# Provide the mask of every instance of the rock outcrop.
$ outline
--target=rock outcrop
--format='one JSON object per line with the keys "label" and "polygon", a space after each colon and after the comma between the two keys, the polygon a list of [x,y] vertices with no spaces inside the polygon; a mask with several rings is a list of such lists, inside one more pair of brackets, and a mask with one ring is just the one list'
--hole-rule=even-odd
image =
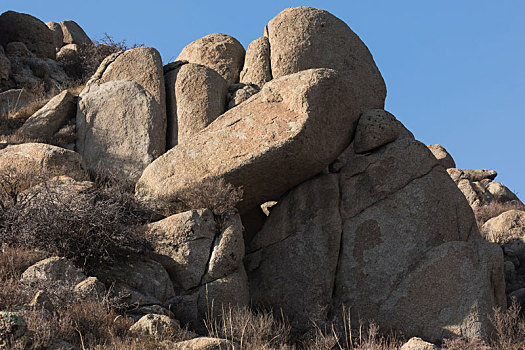
{"label": "rock outcrop", "polygon": [[63,40],[62,40],[65,45],[69,44],[86,45],[91,44],[91,40],[80,26],[74,21],[69,20],[67,21],[63,21],[59,23],[61,29],[62,35]]}
{"label": "rock outcrop", "polygon": [[[481,239],[471,210],[451,179],[428,149],[405,134],[371,153],[349,157],[338,174],[323,174],[298,186],[282,199],[272,210],[262,230],[252,239],[246,260],[253,304],[284,310],[296,328],[306,329],[309,318],[324,319],[328,309],[338,310],[341,304],[351,307],[355,323],[361,320],[374,321],[383,326],[398,329],[408,336],[422,336],[435,342],[445,336],[459,335],[478,336],[489,332],[489,322],[485,315],[496,305],[505,305],[501,249]],[[385,113],[385,121],[392,120]]]}
{"label": "rock outcrop", "polygon": [[454,160],[452,157],[442,145],[438,144],[432,144],[434,145],[429,145],[427,146],[429,149],[438,160],[445,169],[453,168],[457,168]]}

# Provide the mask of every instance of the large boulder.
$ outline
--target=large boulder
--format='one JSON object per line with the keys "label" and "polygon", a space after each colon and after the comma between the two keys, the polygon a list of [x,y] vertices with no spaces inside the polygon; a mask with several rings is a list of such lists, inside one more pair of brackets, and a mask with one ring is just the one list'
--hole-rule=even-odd
{"label": "large boulder", "polygon": [[223,114],[206,128],[189,139],[184,143],[170,150],[147,167],[136,186],[136,196],[156,207],[165,207],[187,189],[199,187],[204,181],[211,179],[222,179],[235,186],[243,186],[244,197],[239,206],[241,212],[278,197],[292,187],[320,172],[344,150],[351,140],[359,116],[360,104],[354,97],[345,76],[327,68],[304,71],[274,80],[266,84],[262,91],[247,101]]}
{"label": "large boulder", "polygon": [[342,21],[328,12],[310,7],[295,7],[286,9],[280,13],[267,24],[266,35],[269,40],[271,55],[271,70],[273,78],[277,78],[311,68],[328,68],[347,73],[352,79],[352,88],[365,109],[383,108],[386,95],[386,87],[379,71],[368,49],[356,34]]}
{"label": "large boulder", "polygon": [[203,129],[216,119],[220,115],[224,113],[226,109],[226,101],[228,90],[228,83],[222,76],[212,69],[202,65],[188,63],[166,73],[165,76],[165,82],[167,93],[168,121],[167,149],[170,149],[179,143],[183,143],[194,134]]}
{"label": "large boulder", "polygon": [[219,33],[213,33],[194,41],[183,48],[176,61],[187,61],[191,63],[204,65],[216,71],[230,84],[235,83],[239,81],[239,75],[243,65],[244,60],[245,50],[240,42],[228,35]]}
{"label": "large boulder", "polygon": [[37,56],[43,58],[49,58],[54,59],[56,50],[53,32],[47,27],[45,23],[34,17],[28,14],[20,13],[13,11],[8,11],[0,15],[0,45],[6,46],[10,42],[23,42],[28,48],[32,52]]}
{"label": "large boulder", "polygon": [[135,82],[125,80],[109,81],[101,85],[95,84],[90,85],[80,94],[76,118],[77,138],[77,149],[84,159],[88,168],[99,173],[109,173],[123,180],[133,182],[140,177],[144,168],[164,152],[166,127],[163,109],[152,94]]}
{"label": "large boulder", "polygon": [[434,145],[429,145],[427,146],[429,149],[438,160],[445,169],[452,168],[456,168],[456,165],[454,160],[452,157],[442,145],[438,144],[432,144]]}
{"label": "large boulder", "polygon": [[263,36],[251,42],[247,49],[243,69],[240,75],[240,82],[247,85],[252,84],[257,85],[260,89],[268,81],[272,80],[272,74],[270,64],[270,44],[268,38]]}
{"label": "large boulder", "polygon": [[495,306],[505,306],[502,251],[498,246],[481,240],[471,209],[457,187],[426,146],[410,137],[401,137],[369,153],[361,155],[350,152],[336,174],[325,173],[294,188],[273,208],[261,231],[251,241],[245,262],[249,276],[252,303],[283,311],[297,330],[305,330],[310,326],[309,321],[323,319],[331,309],[336,317],[342,304],[352,309],[352,323],[372,321],[386,329],[394,328],[407,336],[421,336],[432,341],[460,335],[478,337],[487,335],[491,325],[486,316]]}
{"label": "large boulder", "polygon": [[23,126],[17,131],[23,135],[31,138],[48,140],[70,119],[76,116],[76,97],[67,90],[65,90],[54,97],[39,110],[29,117],[23,125]]}
{"label": "large boulder", "polygon": [[63,21],[59,23],[63,36],[63,44],[69,44],[86,45],[91,44],[91,40],[80,26],[74,21],[69,20],[67,21]]}
{"label": "large boulder", "polygon": [[249,253],[245,259],[250,285],[251,302],[257,307],[270,307],[276,310],[282,310],[295,328],[306,329],[313,322],[322,322],[326,318],[332,295],[334,279],[337,265],[342,226],[339,211],[339,177],[335,174],[317,177],[304,183],[295,188],[281,201],[274,207],[263,228],[251,241],[248,247]]}
{"label": "large boulder", "polygon": [[61,175],[66,175],[79,181],[89,179],[89,177],[81,157],[78,153],[62,148],[50,145],[39,143],[27,143],[18,145],[12,145],[0,150],[0,169],[6,169],[17,166],[14,170],[19,175],[37,179],[44,180]]}
{"label": "large boulder", "polygon": [[90,80],[87,85],[96,84],[101,85],[107,82],[119,80],[126,80],[134,82],[140,85],[153,96],[154,99],[161,108],[162,113],[165,114],[165,89],[162,60],[160,54],[156,49],[149,47],[140,47],[119,52],[106,57]]}
{"label": "large boulder", "polygon": [[151,243],[156,256],[156,260],[164,266],[168,272],[175,285],[185,290],[198,286],[204,277],[210,256],[210,251],[217,229],[217,225],[211,211],[207,209],[199,209],[176,214],[157,222],[149,224],[147,228],[146,235]]}
{"label": "large boulder", "polygon": [[168,274],[161,264],[153,260],[139,257],[130,257],[126,259],[122,259],[113,265],[108,267],[104,270],[97,273],[97,275],[114,294],[117,297],[129,305],[137,306],[146,305],[167,305],[168,300],[175,296],[173,285]]}

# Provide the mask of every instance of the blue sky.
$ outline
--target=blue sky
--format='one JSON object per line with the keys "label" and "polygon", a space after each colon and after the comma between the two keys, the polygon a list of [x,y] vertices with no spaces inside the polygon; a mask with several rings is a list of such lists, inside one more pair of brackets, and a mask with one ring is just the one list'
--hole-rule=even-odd
{"label": "blue sky", "polygon": [[136,42],[155,47],[161,52],[164,62],[172,61],[186,44],[209,33],[220,32],[235,36],[246,48],[250,41],[262,35],[265,24],[284,8],[294,6],[313,6],[327,10],[343,20],[357,33],[370,49],[387,85],[388,92],[386,108],[407,126],[419,140],[427,144],[440,143],[452,154],[459,168],[490,168],[498,171],[498,179],[525,200],[525,183],[522,179],[525,172],[525,157],[522,149],[525,129],[525,114],[522,105],[525,100],[525,0],[405,0],[277,1],[120,1],[0,0],[0,11],[11,10],[29,13],[45,21],[76,20],[91,38],[100,38],[105,31],[118,40],[126,39],[130,43]]}

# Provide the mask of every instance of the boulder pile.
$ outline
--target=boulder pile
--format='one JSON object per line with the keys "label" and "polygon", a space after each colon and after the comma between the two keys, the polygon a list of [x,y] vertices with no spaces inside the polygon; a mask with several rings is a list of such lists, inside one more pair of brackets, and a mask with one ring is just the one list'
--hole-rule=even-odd
{"label": "boulder pile", "polygon": [[[441,145],[424,146],[395,116],[384,110],[386,85],[367,47],[347,24],[328,12],[306,6],[285,9],[267,24],[264,36],[253,41],[246,50],[233,36],[213,33],[186,45],[175,61],[163,66],[159,51],[145,46],[107,56],[76,100],[65,91],[29,119],[20,132],[29,135],[52,135],[75,113],[77,142],[71,151],[44,144],[11,145],[0,151],[0,165],[17,165],[17,172],[40,173],[47,178],[63,175],[71,176],[70,183],[108,174],[134,187],[136,199],[157,215],[142,228],[152,251],[117,262],[89,278],[57,258],[41,262],[27,270],[23,279],[73,278],[76,290],[105,288],[132,307],[138,321],[133,332],[153,334],[168,326],[180,329],[178,321],[198,329],[211,307],[220,311],[229,306],[250,306],[282,312],[297,333],[340,316],[341,307],[351,308],[352,323],[369,322],[432,342],[451,337],[485,337],[492,331],[488,316],[495,307],[506,307],[505,276],[513,276],[512,292],[525,301],[525,269],[525,245],[514,240],[525,240],[525,212],[510,211],[487,222],[482,229],[485,235],[511,231],[513,241],[504,243],[505,259],[501,247],[481,236],[472,208],[495,202],[520,201],[507,187],[494,181],[495,171],[457,169],[454,160]],[[0,16],[0,79],[16,81],[17,71],[5,69],[15,53],[26,61],[55,59],[57,50],[90,40],[75,22],[43,23],[30,16],[8,12]],[[243,197],[232,214],[219,215],[210,208],[179,208],[184,196],[214,182],[228,184],[243,191]],[[59,76],[47,75],[58,82]]]}

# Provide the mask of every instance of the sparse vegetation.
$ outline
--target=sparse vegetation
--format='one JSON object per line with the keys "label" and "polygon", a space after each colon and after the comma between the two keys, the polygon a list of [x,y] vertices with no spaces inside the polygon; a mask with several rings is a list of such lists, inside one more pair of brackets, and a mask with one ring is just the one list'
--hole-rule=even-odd
{"label": "sparse vegetation", "polygon": [[93,184],[72,188],[69,184],[63,184],[60,179],[54,179],[25,190],[39,181],[22,176],[16,179],[16,173],[10,169],[4,169],[0,181],[0,241],[6,245],[41,250],[51,255],[63,256],[72,260],[80,267],[89,270],[101,264],[108,263],[119,257],[132,252],[142,251],[147,245],[145,239],[138,228],[142,221],[141,213],[132,195],[118,186],[116,182],[97,181]]}
{"label": "sparse vegetation", "polygon": [[205,181],[198,187],[191,188],[179,194],[179,203],[176,203],[177,211],[181,211],[191,209],[207,208],[213,211],[214,214],[218,216],[224,216],[236,212],[236,205],[242,200],[243,192],[242,188],[236,187],[222,179],[210,179]]}

